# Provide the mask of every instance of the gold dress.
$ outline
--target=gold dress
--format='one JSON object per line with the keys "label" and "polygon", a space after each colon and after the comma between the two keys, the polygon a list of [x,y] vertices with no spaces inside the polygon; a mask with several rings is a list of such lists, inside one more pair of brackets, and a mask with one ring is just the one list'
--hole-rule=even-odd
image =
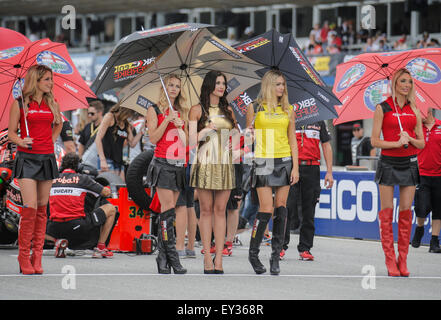
{"label": "gold dress", "polygon": [[214,190],[227,190],[235,188],[235,169],[232,160],[232,153],[229,147],[230,135],[233,125],[222,113],[218,106],[209,106],[209,115],[205,126],[208,126],[210,121],[215,125],[217,130],[209,133],[204,140],[199,143],[196,155],[196,162],[191,166],[190,185],[196,188]]}

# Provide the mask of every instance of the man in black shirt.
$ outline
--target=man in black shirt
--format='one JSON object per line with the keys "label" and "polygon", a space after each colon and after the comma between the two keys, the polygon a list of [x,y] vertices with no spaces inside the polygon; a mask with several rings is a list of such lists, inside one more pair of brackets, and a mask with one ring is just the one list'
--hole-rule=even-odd
{"label": "man in black shirt", "polygon": [[104,108],[104,104],[100,101],[97,100],[89,103],[88,113],[88,117],[90,121],[84,128],[80,133],[80,137],[78,142],[78,151],[80,158],[91,144],[92,144],[99,127],[103,118]]}
{"label": "man in black shirt", "polygon": [[354,165],[359,165],[359,159],[357,159],[357,156],[376,156],[376,148],[372,147],[371,142],[369,137],[364,137],[364,130],[359,123],[355,123],[353,126],[352,132],[354,136],[351,141],[352,163]]}

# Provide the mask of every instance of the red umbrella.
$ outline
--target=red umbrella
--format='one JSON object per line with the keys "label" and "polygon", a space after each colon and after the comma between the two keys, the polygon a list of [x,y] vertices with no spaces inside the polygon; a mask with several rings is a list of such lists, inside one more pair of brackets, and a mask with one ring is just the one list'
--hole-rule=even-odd
{"label": "red umbrella", "polygon": [[9,110],[13,100],[21,96],[21,89],[24,83],[24,78],[29,67],[36,64],[43,64],[49,66],[53,71],[53,78],[54,84],[53,91],[55,98],[60,106],[60,111],[65,111],[88,107],[88,103],[85,97],[96,97],[82,78],[71,59],[64,43],[53,42],[48,39],[42,39],[23,46],[15,47],[0,51],[0,129],[6,128],[8,124],[9,114]]}
{"label": "red umbrella", "polygon": [[27,38],[27,37],[20,33],[11,29],[0,27],[0,50],[4,50],[10,48],[18,46],[22,46],[32,42]]}
{"label": "red umbrella", "polygon": [[339,117],[334,120],[334,125],[356,120],[372,118],[376,105],[382,102],[391,94],[389,83],[395,71],[403,67],[409,70],[414,80],[415,91],[416,95],[415,100],[417,106],[425,116],[428,107],[441,108],[441,48],[427,48],[414,50],[393,52],[367,53],[359,55],[344,63],[338,65],[333,90],[338,99],[342,102],[342,106],[335,106]]}

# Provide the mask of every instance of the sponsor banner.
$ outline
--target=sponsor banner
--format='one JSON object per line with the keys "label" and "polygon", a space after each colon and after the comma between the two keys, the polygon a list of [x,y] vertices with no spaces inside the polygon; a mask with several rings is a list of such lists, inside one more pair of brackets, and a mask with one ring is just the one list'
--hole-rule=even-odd
{"label": "sponsor banner", "polygon": [[113,78],[114,82],[119,82],[135,78],[136,76],[140,74],[153,62],[155,58],[153,57],[148,59],[143,59],[126,63],[119,65],[113,66]]}
{"label": "sponsor banner", "polygon": [[431,84],[437,84],[441,79],[441,71],[437,64],[429,59],[423,58],[417,58],[412,60],[407,63],[406,67],[410,72],[413,78],[424,83]]}
{"label": "sponsor banner", "polygon": [[0,50],[0,61],[3,60],[9,59],[17,55],[21,52],[23,51],[24,47],[20,46],[16,47],[14,47],[2,50]]}
{"label": "sponsor banner", "polygon": [[310,57],[308,60],[310,61],[314,68],[320,75],[321,76],[329,75],[331,71],[330,64],[331,60],[331,56],[313,56],[315,57]]}
{"label": "sponsor banner", "polygon": [[72,74],[74,70],[73,69],[73,68],[68,61],[58,54],[48,50],[40,52],[36,57],[36,60],[37,64],[45,65],[51,68],[54,73],[56,73],[64,75]]}
{"label": "sponsor banner", "polygon": [[[316,235],[327,236],[345,237],[375,240],[379,240],[379,226],[377,216],[380,209],[380,195],[378,186],[374,181],[375,172],[355,172],[337,171],[333,172],[334,181],[334,185],[332,189],[325,189],[323,188],[326,171],[321,171],[321,180],[322,190],[320,196],[320,200],[316,207],[315,216],[315,221]],[[394,191],[394,214],[393,221],[394,237],[397,241],[398,228],[399,200],[399,191],[397,186]],[[425,223],[425,233],[421,243],[425,244],[429,244],[431,235],[431,212]],[[414,212],[414,208],[412,205],[413,218],[414,229],[417,221]]]}

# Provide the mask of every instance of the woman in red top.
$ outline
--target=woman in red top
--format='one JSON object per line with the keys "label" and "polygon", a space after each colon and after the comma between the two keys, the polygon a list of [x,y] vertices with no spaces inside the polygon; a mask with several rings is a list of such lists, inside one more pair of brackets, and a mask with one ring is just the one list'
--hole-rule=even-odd
{"label": "woman in red top", "polygon": [[[403,68],[397,71],[392,78],[391,85],[392,96],[377,106],[374,115],[371,143],[373,147],[382,149],[375,178],[375,180],[379,185],[381,208],[379,213],[380,235],[389,276],[410,276],[407,267],[407,256],[412,225],[412,215],[411,208],[414,197],[416,186],[419,180],[417,157],[417,149],[424,149],[424,140],[420,113],[415,104],[415,92],[413,80],[409,71]],[[397,262],[395,253],[392,226],[393,216],[393,194],[395,185],[399,185],[400,198],[399,203],[398,240],[398,248],[399,256]],[[381,131],[384,138],[380,139]]]}
{"label": "woman in red top", "polygon": [[155,187],[161,205],[160,228],[158,243],[158,254],[157,259],[158,273],[167,274],[171,272],[170,267],[172,267],[175,274],[183,274],[188,271],[180,263],[178,253],[175,246],[174,224],[176,217],[175,206],[180,193],[185,187],[185,172],[186,152],[185,148],[188,135],[187,125],[183,118],[185,100],[182,95],[180,78],[175,75],[169,75],[163,80],[174,111],[171,110],[164,90],[161,88],[158,105],[151,106],[147,112],[147,123],[150,141],[156,145],[154,156],[147,171],[147,182],[150,187]]}
{"label": "woman in red top", "polygon": [[[18,259],[20,270],[23,274],[39,274],[43,273],[41,262],[46,226],[47,215],[46,210],[53,178],[58,177],[58,170],[54,154],[54,144],[62,128],[62,120],[58,105],[55,101],[52,93],[53,83],[53,76],[52,71],[49,67],[42,65],[36,65],[28,69],[22,94],[24,98],[14,101],[11,107],[9,122],[9,140],[17,145],[17,153],[14,166],[13,177],[18,179],[23,201],[18,238],[19,244],[19,252]],[[30,256],[31,242],[32,244],[32,257]],[[17,134],[20,128],[20,135]]]}

